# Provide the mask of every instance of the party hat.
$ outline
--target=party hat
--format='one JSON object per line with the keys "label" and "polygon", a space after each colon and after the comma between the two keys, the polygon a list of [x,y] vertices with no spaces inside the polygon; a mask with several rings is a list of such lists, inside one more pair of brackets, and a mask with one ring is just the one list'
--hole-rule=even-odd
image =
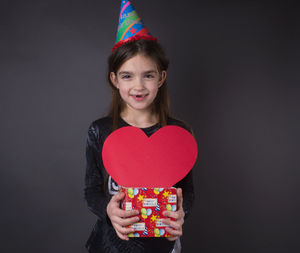
{"label": "party hat", "polygon": [[141,19],[138,15],[133,6],[129,0],[122,0],[121,5],[117,35],[115,45],[112,50],[113,51],[117,48],[126,43],[132,41],[141,39],[152,40],[157,41],[157,38],[156,38],[150,34],[149,30],[146,28]]}

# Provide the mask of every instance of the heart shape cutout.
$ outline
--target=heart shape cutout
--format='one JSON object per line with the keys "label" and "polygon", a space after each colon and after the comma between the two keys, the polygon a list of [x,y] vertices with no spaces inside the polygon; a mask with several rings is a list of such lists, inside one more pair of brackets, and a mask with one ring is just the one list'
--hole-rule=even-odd
{"label": "heart shape cutout", "polygon": [[120,128],[111,133],[106,139],[103,145],[102,156],[104,166],[111,177],[120,185],[126,187],[171,187],[185,177],[192,168],[197,158],[198,151],[196,142],[194,138],[188,131],[181,127],[173,125],[168,125],[159,129],[149,137],[138,127],[128,126]]}

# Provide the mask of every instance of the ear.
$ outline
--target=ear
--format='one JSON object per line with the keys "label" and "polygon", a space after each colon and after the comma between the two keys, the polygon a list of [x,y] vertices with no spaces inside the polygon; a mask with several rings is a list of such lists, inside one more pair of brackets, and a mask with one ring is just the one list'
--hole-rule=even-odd
{"label": "ear", "polygon": [[114,72],[110,72],[110,79],[113,85],[118,89],[119,89],[119,87],[116,74]]}
{"label": "ear", "polygon": [[159,85],[158,88],[162,86],[165,81],[167,76],[167,73],[164,69],[161,73],[161,77],[159,81]]}

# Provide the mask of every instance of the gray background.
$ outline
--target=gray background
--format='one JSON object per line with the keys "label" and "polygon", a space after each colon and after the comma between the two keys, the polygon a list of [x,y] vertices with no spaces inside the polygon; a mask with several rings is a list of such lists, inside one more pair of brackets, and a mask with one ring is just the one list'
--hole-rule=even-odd
{"label": "gray background", "polygon": [[[168,76],[173,112],[193,126],[199,146],[199,157],[194,171],[195,179],[196,201],[191,217],[184,223],[184,252],[300,252],[299,149],[299,80],[299,9],[294,1],[185,1],[135,0],[134,5],[147,26],[166,48],[171,62]],[[0,58],[1,88],[0,92],[1,134],[1,203],[0,252],[6,252],[85,253],[84,244],[97,217],[89,212],[83,199],[85,164],[85,146],[88,124],[97,118],[105,115],[110,99],[110,91],[105,80],[106,59],[114,43],[120,6],[120,1],[79,0],[15,1],[2,0],[0,4],[1,37]]]}

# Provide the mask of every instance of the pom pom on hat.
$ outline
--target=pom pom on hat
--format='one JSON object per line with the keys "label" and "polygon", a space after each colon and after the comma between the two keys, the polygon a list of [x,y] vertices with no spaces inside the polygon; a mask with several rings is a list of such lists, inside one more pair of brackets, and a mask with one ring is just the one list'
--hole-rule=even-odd
{"label": "pom pom on hat", "polygon": [[117,35],[116,41],[112,51],[124,44],[129,42],[142,39],[151,40],[157,41],[157,38],[156,38],[150,34],[149,30],[146,28],[141,19],[138,15],[133,6],[129,0],[122,0],[121,5]]}

